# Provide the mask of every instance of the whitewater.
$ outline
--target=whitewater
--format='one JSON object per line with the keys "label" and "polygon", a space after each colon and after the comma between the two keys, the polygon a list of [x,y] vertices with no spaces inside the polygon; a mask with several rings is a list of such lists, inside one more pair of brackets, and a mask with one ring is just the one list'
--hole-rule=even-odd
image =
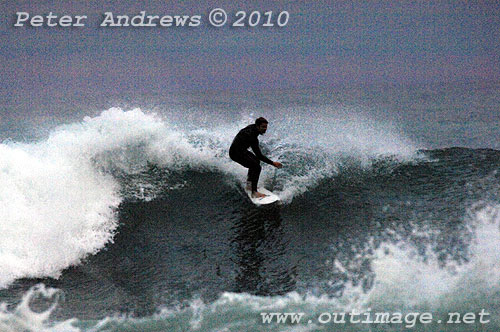
{"label": "whitewater", "polygon": [[[443,105],[459,103],[464,94],[452,91],[435,94],[436,105],[424,99],[422,111],[400,112],[423,95],[416,93],[402,100],[392,101],[392,95],[370,96],[336,96],[344,101],[332,103],[330,94],[266,96],[260,105],[253,97],[224,96],[210,104],[203,96],[188,106],[156,107],[113,107],[72,119],[63,118],[29,139],[15,139],[16,125],[3,130],[0,154],[0,331],[397,331],[408,329],[419,331],[497,331],[500,326],[499,317],[500,272],[498,268],[500,232],[498,170],[500,155],[490,129],[496,125],[488,112],[477,117],[484,120],[471,124],[480,135],[468,135],[463,127],[425,117],[425,106],[448,118]],[[270,119],[269,131],[259,139],[263,153],[285,165],[280,171],[264,166],[260,182],[282,197],[283,204],[259,209],[249,202],[243,190],[246,170],[229,159],[228,149],[235,134],[260,115]],[[482,309],[490,315],[488,324],[419,324],[409,327],[402,324],[346,324],[320,323],[321,313],[348,312],[430,313],[444,322],[448,313],[480,313]],[[296,324],[263,323],[260,315],[271,312],[303,313],[303,322]],[[458,136],[460,147],[447,142]]]}

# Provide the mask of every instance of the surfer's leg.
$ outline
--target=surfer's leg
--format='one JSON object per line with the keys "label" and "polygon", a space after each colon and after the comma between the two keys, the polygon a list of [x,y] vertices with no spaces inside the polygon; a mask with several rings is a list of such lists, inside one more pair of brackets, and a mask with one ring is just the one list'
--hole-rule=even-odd
{"label": "surfer's leg", "polygon": [[262,167],[260,166],[260,162],[256,156],[250,152],[249,151],[246,157],[247,157],[248,163],[250,166],[249,168],[247,180],[251,182],[251,188],[252,192],[256,192],[257,191],[258,183]]}
{"label": "surfer's leg", "polygon": [[233,156],[235,155],[230,156],[232,160],[249,169],[247,177],[247,183],[250,182],[251,184],[251,188],[252,192],[257,192],[257,187],[258,181],[260,176],[261,168],[259,159],[252,153],[247,150],[244,154]]}

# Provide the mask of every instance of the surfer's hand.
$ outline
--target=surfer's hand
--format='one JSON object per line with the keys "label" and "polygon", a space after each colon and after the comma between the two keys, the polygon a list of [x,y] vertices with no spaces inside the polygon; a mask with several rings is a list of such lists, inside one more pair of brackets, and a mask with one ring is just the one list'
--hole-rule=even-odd
{"label": "surfer's hand", "polygon": [[279,162],[275,162],[277,161],[273,162],[273,166],[275,166],[277,168],[281,168],[284,166]]}

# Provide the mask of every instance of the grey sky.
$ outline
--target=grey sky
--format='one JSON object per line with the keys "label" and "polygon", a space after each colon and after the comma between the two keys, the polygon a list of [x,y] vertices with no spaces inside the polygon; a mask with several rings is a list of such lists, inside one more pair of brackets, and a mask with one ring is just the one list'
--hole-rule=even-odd
{"label": "grey sky", "polygon": [[[453,1],[236,1],[160,1],[71,1],[4,1],[1,10],[0,32],[2,36],[1,48],[0,95],[6,104],[18,102],[28,96],[34,100],[108,94],[112,95],[173,92],[181,90],[227,89],[244,90],[248,89],[301,88],[357,84],[401,84],[458,81],[496,80],[500,77],[500,1],[465,2]],[[206,17],[211,8],[221,7],[233,15],[236,10],[290,11],[289,24],[283,28],[210,28]],[[105,11],[133,16],[142,10],[151,15],[202,15],[202,25],[195,28],[98,28]],[[51,12],[57,14],[88,15],[84,28],[47,28],[13,27],[16,11],[26,11],[33,15]]]}

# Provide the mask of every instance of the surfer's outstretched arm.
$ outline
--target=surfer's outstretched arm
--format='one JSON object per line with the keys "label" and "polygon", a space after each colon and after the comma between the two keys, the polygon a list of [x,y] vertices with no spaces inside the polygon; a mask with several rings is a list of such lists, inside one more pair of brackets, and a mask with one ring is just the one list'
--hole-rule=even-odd
{"label": "surfer's outstretched arm", "polygon": [[253,143],[252,141],[251,147],[258,159],[268,164],[273,165],[273,161],[263,155],[261,151],[257,140],[256,139]]}
{"label": "surfer's outstretched arm", "polygon": [[284,166],[279,162],[273,161],[268,158],[262,154],[257,141],[251,145],[252,149],[259,160],[260,160],[274,166],[274,167],[281,168]]}

